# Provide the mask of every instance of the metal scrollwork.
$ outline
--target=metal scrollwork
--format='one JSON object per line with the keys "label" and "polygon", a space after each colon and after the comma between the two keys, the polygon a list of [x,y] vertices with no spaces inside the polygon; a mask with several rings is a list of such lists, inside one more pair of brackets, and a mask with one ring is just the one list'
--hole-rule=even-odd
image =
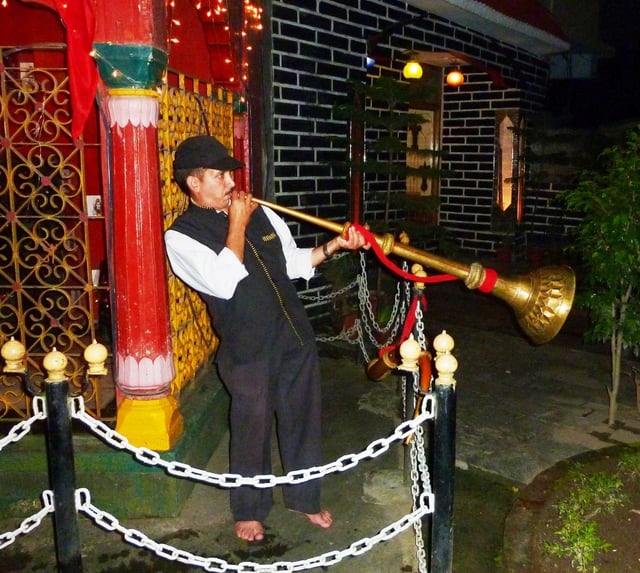
{"label": "metal scrollwork", "polygon": [[[99,150],[99,141],[73,141],[71,134],[71,113],[68,74],[65,68],[24,68],[15,56],[21,49],[0,49],[3,64],[0,68],[0,210],[2,217],[0,227],[0,343],[12,337],[26,345],[27,367],[32,374],[28,388],[9,374],[0,375],[0,420],[22,419],[31,412],[31,397],[39,393],[43,376],[40,370],[43,356],[55,347],[69,356],[68,374],[75,388],[83,389],[81,355],[94,338],[97,320],[94,288],[91,278],[92,263],[89,256],[90,231],[86,212],[87,177],[84,169],[86,153]],[[113,400],[114,388],[84,388],[84,396],[93,413],[107,419],[105,406]]]}

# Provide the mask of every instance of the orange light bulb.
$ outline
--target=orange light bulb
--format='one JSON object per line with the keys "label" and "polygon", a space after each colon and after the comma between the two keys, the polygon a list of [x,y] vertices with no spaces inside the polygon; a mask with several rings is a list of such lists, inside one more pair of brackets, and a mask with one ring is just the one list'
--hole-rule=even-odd
{"label": "orange light bulb", "polygon": [[446,78],[446,82],[449,86],[453,87],[457,87],[461,86],[464,82],[464,76],[459,69],[455,69],[447,74]]}

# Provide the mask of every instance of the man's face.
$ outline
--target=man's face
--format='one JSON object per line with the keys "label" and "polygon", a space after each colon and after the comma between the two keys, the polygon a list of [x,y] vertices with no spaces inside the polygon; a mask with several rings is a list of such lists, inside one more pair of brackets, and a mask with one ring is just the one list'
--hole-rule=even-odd
{"label": "man's face", "polygon": [[235,185],[231,171],[220,171],[212,169],[204,169],[197,174],[192,175],[187,178],[187,183],[191,191],[191,199],[198,205],[202,207],[215,209],[221,211],[227,211],[231,200],[230,195]]}

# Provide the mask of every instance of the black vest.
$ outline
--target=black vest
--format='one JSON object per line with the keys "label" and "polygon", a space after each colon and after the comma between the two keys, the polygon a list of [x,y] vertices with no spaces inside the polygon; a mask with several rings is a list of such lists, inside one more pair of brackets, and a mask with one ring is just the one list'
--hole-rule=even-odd
{"label": "black vest", "polygon": [[[297,292],[286,272],[286,264],[280,240],[262,208],[258,208],[253,214],[247,227],[244,254],[244,263],[249,275],[240,281],[232,298],[227,300],[200,293],[207,305],[214,329],[220,340],[219,357],[223,353],[236,363],[249,363],[266,357],[272,346],[278,344],[278,335],[285,329],[291,329],[300,345],[315,343],[315,336]],[[172,225],[171,229],[189,236],[219,254],[225,245],[228,229],[228,219],[225,214],[191,204],[188,208]]]}

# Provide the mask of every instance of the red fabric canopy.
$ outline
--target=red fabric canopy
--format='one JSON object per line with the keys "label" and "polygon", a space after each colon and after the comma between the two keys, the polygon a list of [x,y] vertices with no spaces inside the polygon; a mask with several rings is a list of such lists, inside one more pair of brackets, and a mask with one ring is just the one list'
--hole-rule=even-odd
{"label": "red fabric canopy", "polygon": [[95,62],[91,56],[95,31],[95,19],[89,0],[30,0],[35,3],[39,3],[53,9],[58,13],[66,29],[67,42],[67,65],[69,72],[69,78],[72,113],[72,138],[76,139],[81,136],[93,104],[98,82],[98,74]]}

